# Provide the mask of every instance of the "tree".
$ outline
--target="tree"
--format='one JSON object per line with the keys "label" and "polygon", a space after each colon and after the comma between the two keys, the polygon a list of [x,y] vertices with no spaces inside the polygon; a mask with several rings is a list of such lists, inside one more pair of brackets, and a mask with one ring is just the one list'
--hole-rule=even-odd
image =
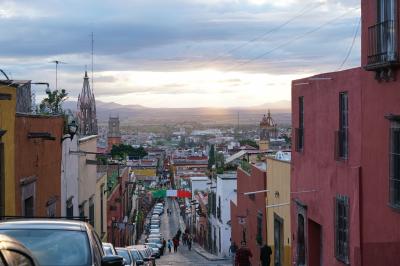
{"label": "tree", "polygon": [[208,162],[208,169],[211,170],[213,165],[215,164],[215,149],[213,143],[210,148]]}
{"label": "tree", "polygon": [[216,155],[216,164],[217,174],[223,174],[224,172],[224,165],[225,161],[224,154],[222,152],[218,152]]}
{"label": "tree", "polygon": [[144,158],[148,154],[142,146],[141,146],[138,148],[134,148],[130,145],[121,144],[117,145],[113,145],[112,149],[111,150],[111,156],[114,158],[125,158],[126,156],[133,157],[133,159],[140,159]]}
{"label": "tree", "polygon": [[257,149],[259,149],[259,145],[256,142],[256,141],[250,139],[246,139],[244,140],[240,140],[239,142],[241,146],[248,145],[253,147]]}
{"label": "tree", "polygon": [[39,111],[40,113],[49,114],[61,114],[62,112],[62,103],[68,98],[68,94],[65,89],[60,89],[62,90],[56,90],[52,91],[50,90],[46,90],[47,97],[42,100],[39,106]]}

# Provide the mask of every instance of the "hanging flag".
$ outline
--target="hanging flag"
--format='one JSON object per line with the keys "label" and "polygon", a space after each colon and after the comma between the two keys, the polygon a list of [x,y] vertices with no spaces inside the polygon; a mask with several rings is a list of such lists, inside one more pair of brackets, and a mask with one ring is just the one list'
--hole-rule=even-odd
{"label": "hanging flag", "polygon": [[169,197],[177,197],[177,190],[166,190],[166,196]]}
{"label": "hanging flag", "polygon": [[166,197],[166,190],[162,189],[160,190],[156,190],[152,192],[152,197],[155,198],[162,198]]}
{"label": "hanging flag", "polygon": [[177,195],[178,198],[189,198],[191,197],[191,193],[190,191],[182,190],[178,190]]}

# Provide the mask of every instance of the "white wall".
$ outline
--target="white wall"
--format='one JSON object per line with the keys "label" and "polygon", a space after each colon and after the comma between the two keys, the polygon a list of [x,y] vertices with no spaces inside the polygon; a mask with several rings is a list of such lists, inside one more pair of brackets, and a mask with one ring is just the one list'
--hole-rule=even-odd
{"label": "white wall", "polygon": [[66,201],[72,197],[73,211],[73,216],[79,216],[78,207],[79,202],[78,173],[78,165],[79,155],[75,154],[70,154],[70,151],[77,151],[77,146],[78,138],[76,135],[71,141],[69,138],[64,140],[62,143],[62,150],[61,173],[61,216],[66,216]]}
{"label": "white wall", "polygon": [[[84,203],[84,212],[86,217],[89,218],[89,198],[93,196],[93,200],[95,200],[94,198],[96,191],[97,172],[96,165],[91,164],[87,164],[86,160],[96,160],[95,154],[83,154],[79,156],[79,204]],[[97,137],[95,134],[94,136],[90,136],[79,139],[79,143],[78,145],[79,151],[93,152],[97,152]]]}
{"label": "white wall", "polygon": [[219,252],[219,246],[218,248],[219,240],[219,235],[217,230],[217,246],[218,256],[225,257],[229,256],[229,250],[231,234],[231,227],[226,223],[231,220],[230,205],[230,201],[235,199],[237,195],[236,194],[237,184],[236,174],[230,175],[219,175],[217,178],[217,186],[216,190],[217,208],[219,196],[221,199],[221,220],[215,219],[217,229],[220,228],[221,232],[221,252]]}

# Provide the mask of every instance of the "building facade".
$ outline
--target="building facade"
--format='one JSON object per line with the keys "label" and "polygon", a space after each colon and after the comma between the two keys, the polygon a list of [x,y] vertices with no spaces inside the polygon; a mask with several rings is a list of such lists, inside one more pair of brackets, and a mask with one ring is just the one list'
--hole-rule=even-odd
{"label": "building facade", "polygon": [[63,135],[64,125],[64,116],[48,116],[17,113],[15,123],[15,191],[16,215],[27,216],[32,216],[53,217],[61,215],[61,148],[61,139]]}
{"label": "building facade", "polygon": [[79,217],[79,189],[78,178],[79,172],[77,167],[79,160],[78,148],[78,138],[76,135],[73,139],[67,138],[62,142],[62,150],[61,173],[61,216],[72,217]]}
{"label": "building facade", "polygon": [[0,82],[0,161],[0,215],[15,215],[15,148],[15,125],[16,103],[16,88],[13,86],[9,86],[7,82]]}
{"label": "building facade", "polygon": [[275,266],[284,265],[288,266],[292,265],[291,256],[291,233],[290,192],[290,156],[279,156],[283,152],[278,152],[278,156],[270,157],[266,158],[267,166],[267,187],[264,189],[268,190],[266,199],[267,233],[267,243],[272,249],[272,253],[271,260]]}
{"label": "building facade", "polygon": [[400,251],[400,237],[398,233],[400,197],[400,128],[400,100],[399,83],[395,78],[397,74],[399,37],[397,29],[400,7],[391,0],[384,1],[366,0],[361,2],[362,10],[362,67],[338,72],[322,74],[292,82],[292,126],[295,131],[295,146],[293,147],[291,188],[292,192],[292,256],[297,265],[397,265],[397,255]]}
{"label": "building facade", "polygon": [[242,165],[237,171],[237,200],[236,205],[233,199],[231,201],[231,239],[239,246],[242,241],[246,242],[252,253],[251,264],[256,266],[259,262],[260,252],[261,245],[266,242],[266,213],[265,202],[266,192],[255,193],[260,191],[264,191],[266,186],[266,177],[265,164],[255,165],[250,164],[247,166]]}
{"label": "building facade", "polygon": [[121,140],[120,125],[119,117],[110,117],[109,119],[108,126],[108,130],[107,141],[108,145],[107,147],[107,151],[110,152],[113,146],[113,145],[117,145],[121,144]]}
{"label": "building facade", "polygon": [[97,135],[92,135],[78,139],[78,150],[79,158],[78,171],[79,181],[78,179],[79,187],[79,216],[88,218],[91,225],[94,226],[96,222],[95,215],[95,197],[96,193],[97,171],[97,162],[95,154],[97,150],[96,146],[97,142]]}

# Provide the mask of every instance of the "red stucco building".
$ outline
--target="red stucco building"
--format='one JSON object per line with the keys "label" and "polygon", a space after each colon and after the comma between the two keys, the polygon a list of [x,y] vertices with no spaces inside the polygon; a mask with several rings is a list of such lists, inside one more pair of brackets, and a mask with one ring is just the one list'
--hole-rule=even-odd
{"label": "red stucco building", "polygon": [[244,193],[260,191],[265,190],[266,186],[266,177],[265,164],[258,165],[247,165],[250,167],[246,171],[241,168],[238,168],[237,173],[237,198],[236,202],[231,202],[231,238],[240,248],[240,245],[243,240],[247,242],[247,246],[251,251],[253,255],[251,259],[252,265],[258,265],[260,254],[260,244],[266,243],[266,192],[245,195]]}
{"label": "red stucco building", "polygon": [[53,116],[37,115],[17,113],[15,123],[15,161],[16,215],[21,216],[33,216],[52,217],[61,215],[61,205],[60,201],[61,197],[61,138],[63,134],[64,124],[64,120],[63,116]]}
{"label": "red stucco building", "polygon": [[398,256],[400,249],[400,82],[395,80],[397,75],[399,39],[398,30],[398,14],[400,10],[393,0],[364,0],[362,4],[362,67],[338,72],[322,74],[292,82],[292,125],[294,133],[294,143],[292,154],[292,176],[291,181],[292,203],[291,207],[293,240],[292,245],[292,257],[296,265],[398,265]]}

